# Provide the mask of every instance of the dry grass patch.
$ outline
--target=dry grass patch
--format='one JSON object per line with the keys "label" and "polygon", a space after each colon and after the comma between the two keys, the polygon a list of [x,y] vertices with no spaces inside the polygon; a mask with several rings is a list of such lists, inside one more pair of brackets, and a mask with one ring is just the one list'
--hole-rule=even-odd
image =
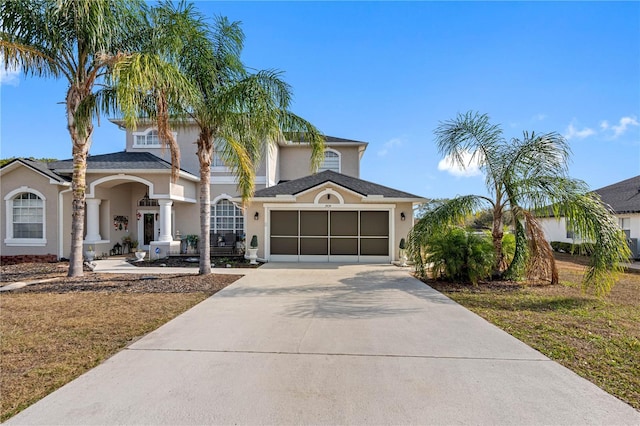
{"label": "dry grass patch", "polygon": [[[172,276],[155,280],[140,280],[140,275],[114,276],[103,274],[87,274],[84,279],[60,278],[54,282],[30,286],[15,292],[0,293],[0,332],[2,339],[0,350],[0,392],[1,398],[0,421],[4,421],[36,401],[100,363],[133,341],[155,329],[236,280],[239,276],[222,275],[200,276]],[[30,277],[38,274],[28,273]]]}
{"label": "dry grass patch", "polygon": [[584,266],[567,260],[560,260],[559,265],[561,286],[524,286],[512,283],[489,283],[475,287],[428,281],[430,285],[509,333],[636,408],[640,408],[640,274],[624,274],[609,296],[602,299],[582,293],[580,287]]}

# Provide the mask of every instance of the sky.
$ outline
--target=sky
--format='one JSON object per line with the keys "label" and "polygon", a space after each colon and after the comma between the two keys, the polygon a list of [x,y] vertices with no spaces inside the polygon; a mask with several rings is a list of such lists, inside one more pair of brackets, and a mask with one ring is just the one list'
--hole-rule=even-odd
{"label": "sky", "polygon": [[[505,140],[522,137],[523,131],[556,132],[566,137],[572,149],[569,173],[596,189],[640,174],[640,2],[201,2],[195,4],[208,18],[219,14],[241,23],[246,37],[242,60],[249,68],[280,70],[294,91],[293,111],[311,122],[327,135],[369,142],[361,163],[361,178],[428,198],[448,198],[465,194],[486,194],[484,177],[473,165],[465,170],[454,169],[439,153],[434,142],[434,130],[442,123],[470,110],[488,114],[492,123],[501,125]],[[0,157],[71,158],[71,147],[64,111],[65,82],[22,75],[3,69],[0,76]],[[95,130],[90,153],[94,155],[124,150],[124,133],[103,116]]]}

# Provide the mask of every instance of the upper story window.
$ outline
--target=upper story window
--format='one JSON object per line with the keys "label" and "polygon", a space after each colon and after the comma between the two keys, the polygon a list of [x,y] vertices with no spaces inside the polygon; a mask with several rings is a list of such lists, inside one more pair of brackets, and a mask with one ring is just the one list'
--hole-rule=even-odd
{"label": "upper story window", "polygon": [[134,138],[133,147],[160,147],[160,141],[157,130],[150,129],[145,132],[138,133],[134,133]]}
{"label": "upper story window", "polygon": [[619,226],[621,230],[625,233],[626,237],[626,238],[630,238],[630,236],[631,230],[630,232],[631,224],[631,220],[628,216],[627,218],[619,218]]}
{"label": "upper story window", "polygon": [[40,246],[46,244],[45,231],[45,222],[46,210],[44,204],[45,199],[43,195],[35,190],[27,189],[13,191],[5,196],[6,206],[7,226],[5,244],[10,245],[29,246],[27,245]]}
{"label": "upper story window", "polygon": [[319,172],[327,170],[331,170],[340,173],[341,171],[341,159],[339,151],[328,149],[324,153],[324,159],[318,170]]}
{"label": "upper story window", "polygon": [[222,142],[218,140],[217,139],[214,143],[214,150],[212,164],[213,167],[226,167],[226,165],[222,159],[221,155],[220,154]]}
{"label": "upper story window", "polygon": [[[143,132],[133,132],[133,148],[157,148],[161,147],[161,141],[159,137],[157,129],[149,129]],[[177,133],[173,132],[174,138],[177,138]]]}

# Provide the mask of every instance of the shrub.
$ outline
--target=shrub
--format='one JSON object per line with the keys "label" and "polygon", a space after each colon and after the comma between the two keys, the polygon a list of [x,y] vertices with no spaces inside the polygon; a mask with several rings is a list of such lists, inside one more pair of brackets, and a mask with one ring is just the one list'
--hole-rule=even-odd
{"label": "shrub", "polygon": [[553,250],[557,252],[561,252],[566,253],[573,255],[577,255],[592,256],[594,249],[594,245],[591,243],[584,243],[574,244],[565,242],[552,241],[550,244]]}
{"label": "shrub", "polygon": [[433,278],[440,278],[455,281],[469,282],[476,284],[478,280],[490,277],[494,261],[494,252],[492,243],[487,236],[470,233],[460,228],[451,228],[446,231],[432,234],[427,241],[427,252],[426,261],[432,264],[431,270]]}

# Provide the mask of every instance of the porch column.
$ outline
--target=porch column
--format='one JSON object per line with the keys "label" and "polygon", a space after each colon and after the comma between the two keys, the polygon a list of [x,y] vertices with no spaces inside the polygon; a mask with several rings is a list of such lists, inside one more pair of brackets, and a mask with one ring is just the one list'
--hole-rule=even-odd
{"label": "porch column", "polygon": [[102,239],[99,233],[99,225],[100,221],[99,212],[99,207],[102,200],[93,198],[95,199],[86,199],[86,215],[87,230],[86,234],[85,241],[90,242],[100,241]]}
{"label": "porch column", "polygon": [[159,216],[160,234],[157,241],[164,242],[169,242],[173,241],[171,233],[171,207],[173,203],[171,200],[158,200],[159,206]]}

